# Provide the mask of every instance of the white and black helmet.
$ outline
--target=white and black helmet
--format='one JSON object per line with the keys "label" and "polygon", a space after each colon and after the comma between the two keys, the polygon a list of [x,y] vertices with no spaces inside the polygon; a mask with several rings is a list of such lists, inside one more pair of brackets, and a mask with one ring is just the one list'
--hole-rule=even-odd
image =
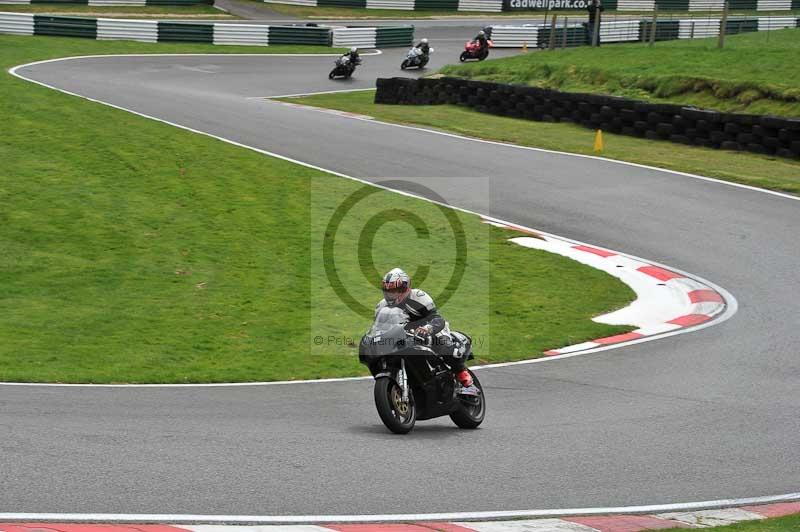
{"label": "white and black helmet", "polygon": [[428,43],[428,39],[426,38],[422,38],[421,41],[421,43],[426,44]]}
{"label": "white and black helmet", "polygon": [[406,272],[399,268],[394,268],[384,275],[382,282],[382,288],[385,301],[390,304],[399,304],[407,298],[411,291],[411,282],[410,278]]}
{"label": "white and black helmet", "polygon": [[354,46],[352,48],[351,46],[350,52],[352,53],[356,53],[358,50],[358,48]]}

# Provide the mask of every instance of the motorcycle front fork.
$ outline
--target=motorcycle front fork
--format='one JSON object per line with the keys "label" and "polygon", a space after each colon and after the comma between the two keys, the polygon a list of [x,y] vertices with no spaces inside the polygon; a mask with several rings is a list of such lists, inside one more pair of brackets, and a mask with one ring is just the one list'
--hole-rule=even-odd
{"label": "motorcycle front fork", "polygon": [[398,373],[398,383],[401,389],[402,393],[402,399],[404,403],[407,403],[409,399],[407,376],[405,365],[405,360],[401,357],[401,365],[400,369]]}

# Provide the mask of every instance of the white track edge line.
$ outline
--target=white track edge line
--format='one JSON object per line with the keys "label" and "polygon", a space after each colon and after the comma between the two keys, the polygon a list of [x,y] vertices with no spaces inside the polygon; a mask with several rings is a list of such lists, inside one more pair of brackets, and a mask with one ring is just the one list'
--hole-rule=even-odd
{"label": "white track edge line", "polygon": [[0,513],[0,521],[46,521],[116,523],[144,523],[183,524],[195,523],[224,524],[312,524],[339,523],[375,523],[433,521],[467,521],[524,518],[559,517],[616,514],[647,514],[721,508],[795,501],[800,500],[800,492],[771,496],[651,505],[583,508],[435,513],[405,514],[341,515],[273,516],[179,514],[99,514],[61,513]]}
{"label": "white track edge line", "polygon": [[[269,96],[264,96],[248,97],[248,99],[269,99],[288,98],[303,97],[327,94],[344,93],[370,91],[375,91],[378,89],[372,88],[356,88],[354,89],[348,89],[324,91],[283,95]],[[308,107],[313,107],[305,104],[296,104]]]}
{"label": "white track edge line", "polygon": [[[410,197],[418,199],[497,222],[529,230],[547,236],[580,245],[592,245],[503,220],[406,192],[389,188],[376,183],[344,174],[241,143],[113,104],[82,95],[25,77],[17,72],[18,69],[45,63],[71,60],[77,57],[67,57],[18,65],[8,70],[10,74],[20,79],[66,94],[121,110],[159,122],[289,162]],[[707,284],[719,292],[726,301],[725,312],[705,323],[638,339],[566,354],[534,359],[477,366],[473,369],[484,369],[545,362],[624,347],[699,330],[722,323],[734,315],[738,309],[738,302],[730,292],[700,277],[666,265],[624,253],[618,254],[666,268],[688,277]],[[240,383],[130,384],[87,384],[0,382],[0,386],[74,387],[109,388],[150,387],[211,387],[234,386],[257,386],[343,382],[359,380],[366,380],[372,378],[367,376],[295,381],[246,382]],[[378,121],[379,123],[391,126],[422,130],[468,140],[483,142],[516,148],[598,159],[661,171],[680,173],[636,164],[590,156],[546,150],[484,140]],[[799,201],[800,197],[786,195],[753,187],[738,185],[757,191],[774,194]],[[732,184],[723,181],[685,174],[689,176],[724,184]],[[118,57],[119,55],[110,56],[81,56],[84,57]],[[202,55],[238,55],[236,54],[198,54]],[[147,56],[160,54],[143,54]]]}

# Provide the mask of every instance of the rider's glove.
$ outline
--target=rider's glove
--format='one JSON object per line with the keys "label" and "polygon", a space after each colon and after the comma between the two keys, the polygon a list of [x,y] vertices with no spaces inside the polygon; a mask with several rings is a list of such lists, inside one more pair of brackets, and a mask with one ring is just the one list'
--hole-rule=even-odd
{"label": "rider's glove", "polygon": [[433,334],[433,329],[431,325],[419,326],[415,331],[415,335],[425,339],[429,338]]}

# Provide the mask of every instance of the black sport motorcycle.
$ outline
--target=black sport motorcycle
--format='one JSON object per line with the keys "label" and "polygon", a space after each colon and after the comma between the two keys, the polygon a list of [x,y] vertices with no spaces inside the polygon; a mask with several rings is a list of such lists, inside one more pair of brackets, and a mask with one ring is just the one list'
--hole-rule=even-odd
{"label": "black sport motorcycle", "polygon": [[[477,377],[471,372],[475,384],[469,388],[463,388],[457,381],[453,372],[443,359],[432,350],[428,340],[416,336],[406,330],[407,317],[401,309],[394,307],[384,307],[378,313],[372,326],[362,339],[359,348],[359,361],[368,367],[375,380],[374,399],[379,416],[389,430],[398,434],[405,434],[412,430],[417,420],[424,420],[448,415],[458,427],[468,429],[478,428],[485,416],[486,402],[482,387]],[[453,331],[454,348],[459,349],[466,360],[472,359],[471,340],[468,335]]]}
{"label": "black sport motorcycle", "polygon": [[345,55],[335,60],[335,66],[329,74],[329,79],[333,79],[338,76],[342,76],[346,79],[351,77],[355,70],[357,65],[361,63],[359,58],[355,62],[351,61],[349,57]]}

